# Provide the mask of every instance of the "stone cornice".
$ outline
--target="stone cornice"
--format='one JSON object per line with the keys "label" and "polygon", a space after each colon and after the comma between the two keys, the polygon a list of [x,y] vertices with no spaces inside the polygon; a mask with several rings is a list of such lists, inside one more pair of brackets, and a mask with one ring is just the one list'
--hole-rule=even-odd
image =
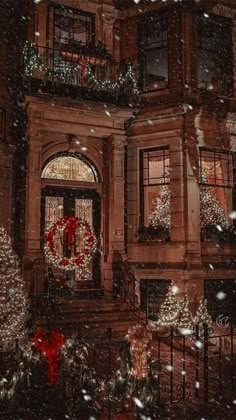
{"label": "stone cornice", "polygon": [[85,102],[56,100],[52,103],[51,99],[46,99],[31,97],[27,97],[27,111],[29,122],[29,130],[31,125],[33,125],[35,130],[39,130],[43,131],[47,130],[62,133],[68,133],[74,135],[87,136],[92,135],[99,138],[103,137],[104,138],[108,137],[112,134],[117,135],[124,135],[126,121],[130,118],[134,111],[128,108],[122,109],[114,106],[106,107],[103,105]]}

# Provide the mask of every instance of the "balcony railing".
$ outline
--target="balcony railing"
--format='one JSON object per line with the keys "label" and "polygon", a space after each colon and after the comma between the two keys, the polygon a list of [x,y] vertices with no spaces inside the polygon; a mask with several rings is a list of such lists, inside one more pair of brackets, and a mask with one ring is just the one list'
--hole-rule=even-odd
{"label": "balcony railing", "polygon": [[27,43],[23,51],[24,70],[25,80],[37,80],[43,82],[40,86],[41,90],[44,88],[49,89],[50,85],[54,87],[53,92],[56,95],[55,86],[60,86],[60,92],[62,85],[70,87],[70,92],[74,91],[75,95],[82,96],[93,99],[109,99],[121,102],[137,101],[138,96],[137,77],[137,69],[133,65],[126,63],[122,65],[122,72],[120,72],[121,68],[110,60],[105,60],[101,58],[90,55],[63,50],[63,47],[55,49],[49,48]]}

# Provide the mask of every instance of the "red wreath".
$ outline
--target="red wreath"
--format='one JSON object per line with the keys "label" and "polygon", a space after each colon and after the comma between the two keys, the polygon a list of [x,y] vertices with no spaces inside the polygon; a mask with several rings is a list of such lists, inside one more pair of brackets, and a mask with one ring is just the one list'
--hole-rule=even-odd
{"label": "red wreath", "polygon": [[48,371],[49,383],[53,385],[58,383],[59,375],[58,376],[59,367],[58,369],[59,355],[59,349],[63,346],[64,342],[64,336],[56,330],[51,331],[50,335],[48,339],[45,336],[45,332],[43,329],[39,329],[36,333],[34,339],[34,345],[36,349],[40,352],[45,355],[48,363]]}
{"label": "red wreath", "polygon": [[[96,249],[96,239],[93,233],[89,224],[85,221],[77,217],[63,217],[56,222],[52,224],[49,228],[46,238],[45,252],[47,257],[54,266],[58,267],[62,267],[68,270],[72,270],[78,267],[82,268],[88,265],[91,259],[92,255]],[[67,239],[67,245],[70,250],[74,242],[76,235],[76,231],[83,228],[84,234],[84,248],[83,252],[77,253],[72,257],[70,258],[65,257],[61,258],[57,253],[55,246],[55,237],[58,231],[61,230],[66,233]]]}

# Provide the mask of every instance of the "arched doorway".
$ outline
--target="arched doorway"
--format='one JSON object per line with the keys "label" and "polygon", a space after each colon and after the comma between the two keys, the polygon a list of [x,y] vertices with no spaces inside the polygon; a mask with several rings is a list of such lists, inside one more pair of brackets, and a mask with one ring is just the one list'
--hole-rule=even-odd
{"label": "arched doorway", "polygon": [[[41,219],[41,228],[42,248],[44,245],[45,235],[45,231],[49,225],[64,216],[76,216],[88,222],[96,235],[99,248],[99,242],[101,227],[101,206],[100,193],[101,187],[100,178],[97,170],[91,161],[83,155],[79,153],[61,153],[54,156],[44,164],[41,176],[42,180]],[[77,288],[84,287],[85,283],[89,287],[100,287],[100,254],[99,250],[94,255],[93,260],[88,269],[78,276],[76,272],[67,272],[67,278],[71,286]],[[63,244],[60,238],[57,238],[57,249],[59,253],[63,254]],[[63,276],[63,270],[53,270],[57,276]]]}

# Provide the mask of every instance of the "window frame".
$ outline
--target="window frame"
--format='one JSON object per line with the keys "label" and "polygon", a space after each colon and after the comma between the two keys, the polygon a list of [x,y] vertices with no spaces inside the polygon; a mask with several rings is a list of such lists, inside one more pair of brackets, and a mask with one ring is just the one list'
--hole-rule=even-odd
{"label": "window frame", "polygon": [[[91,41],[86,42],[84,45],[88,45],[89,43],[94,44],[95,42],[95,37],[96,19],[96,15],[93,13],[84,10],[78,9],[74,7],[70,7],[66,5],[62,5],[55,2],[51,2],[49,6],[49,11],[48,15],[50,16],[51,12],[53,14],[52,25],[53,26],[52,30],[53,38],[52,40],[53,48],[55,48],[57,44],[56,45],[55,38],[55,19],[56,11],[57,9],[62,10],[67,10],[71,11],[73,15],[83,16],[92,18],[91,19]],[[49,33],[52,31],[48,31]]]}
{"label": "window frame", "polygon": [[[201,185],[211,187],[228,189],[232,189],[233,187],[234,186],[230,185],[230,181],[233,180],[233,172],[231,176],[230,165],[230,158],[231,154],[230,151],[221,150],[221,149],[212,148],[204,147],[200,147],[199,150],[199,185]],[[215,183],[205,183],[201,181],[202,175],[201,176],[202,170],[202,152],[209,152],[214,153],[214,177]],[[225,162],[226,160],[228,165],[227,176],[227,184],[219,184],[216,182],[220,180],[216,177],[216,161],[217,163],[216,155],[218,154],[222,155],[227,155],[229,159],[224,159]],[[232,166],[232,171],[233,169],[233,164]]]}
{"label": "window frame", "polygon": [[[144,188],[149,186],[170,185],[170,178],[169,176],[169,181],[164,183],[162,182],[150,184],[144,184],[144,154],[147,153],[153,152],[164,151],[163,155],[164,157],[166,153],[166,151],[170,161],[170,153],[169,146],[162,146],[158,147],[144,148],[139,150],[139,185],[140,203],[139,207],[140,209],[139,226],[144,226],[144,218],[145,220],[144,213]],[[149,166],[147,169],[148,169],[149,172]],[[163,167],[165,168],[165,164]],[[164,158],[163,161],[165,160]]]}
{"label": "window frame", "polygon": [[[234,72],[233,67],[233,57],[234,59],[233,50],[233,22],[231,18],[220,15],[214,13],[210,13],[206,11],[209,16],[208,22],[212,24],[222,25],[229,26],[231,30],[231,45],[227,44],[228,48],[227,50],[229,57],[228,64],[231,60],[231,66],[230,64],[227,74],[222,66],[221,70],[221,74],[223,81],[222,87],[220,90],[225,93],[226,92],[231,92],[233,88],[233,76]],[[199,86],[200,84],[199,78],[200,62],[200,55],[202,51],[209,54],[213,52],[214,54],[214,50],[204,47],[205,41],[205,37],[203,40],[203,35],[199,39],[199,33],[202,33],[201,26],[199,30],[198,28],[201,24],[201,20],[204,16],[205,11],[201,9],[195,12],[194,25],[195,38],[196,46],[195,44],[196,52],[196,83],[199,90],[203,88]],[[221,60],[214,59],[214,67],[216,67],[216,63]],[[203,81],[205,85],[205,88],[207,88],[207,84],[211,82]],[[214,48],[217,49],[217,47]]]}
{"label": "window frame", "polygon": [[[154,12],[148,12],[138,20],[138,55],[140,66],[140,71],[142,83],[142,89],[147,92],[152,92],[158,90],[167,89],[169,84],[170,76],[170,71],[169,48],[170,43],[169,28],[169,17],[167,11],[158,11]],[[167,26],[167,32],[166,47],[160,46],[147,49],[147,51],[164,50],[165,48],[167,55],[167,81],[163,82],[167,84],[166,86],[153,89],[146,88],[146,75],[144,59],[144,50],[142,46],[142,29],[145,25],[145,21],[151,16],[157,17],[157,21],[166,20]]]}

